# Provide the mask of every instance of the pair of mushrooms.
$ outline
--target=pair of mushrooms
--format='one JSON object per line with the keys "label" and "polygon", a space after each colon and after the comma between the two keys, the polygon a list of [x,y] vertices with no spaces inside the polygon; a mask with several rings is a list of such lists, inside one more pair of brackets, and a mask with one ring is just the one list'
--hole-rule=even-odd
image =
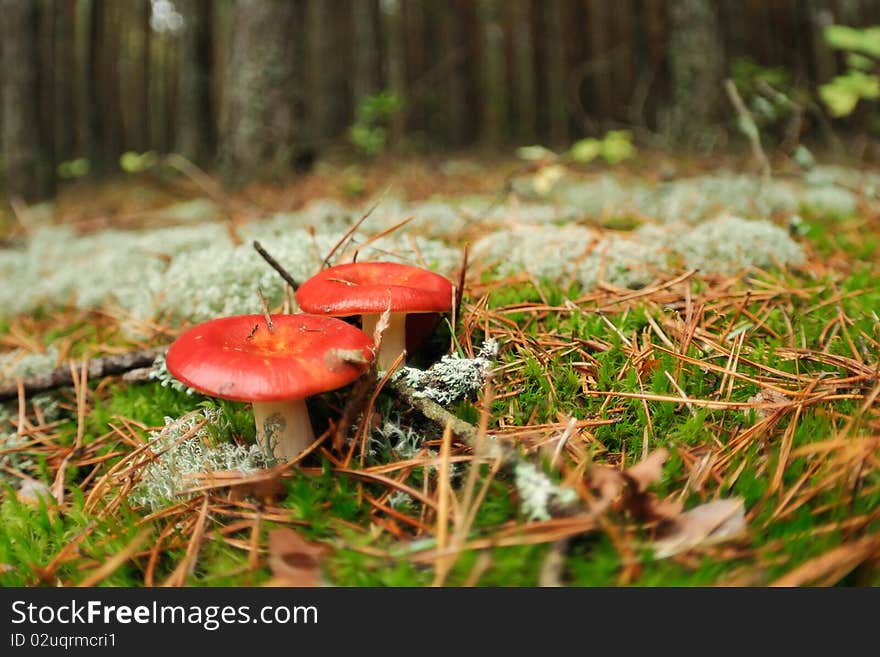
{"label": "pair of mushrooms", "polygon": [[[309,396],[336,389],[350,383],[366,371],[375,358],[379,369],[388,369],[406,348],[406,316],[413,313],[446,313],[452,308],[454,287],[445,277],[417,267],[387,262],[348,263],[325,269],[304,283],[295,294],[301,313],[286,315],[248,315],[225,317],[199,324],[186,331],[171,345],[165,359],[169,371],[174,377],[205,395],[252,403],[258,439],[279,459],[288,460],[305,450],[315,439],[305,400]],[[380,316],[390,309],[390,321],[377,352],[372,336]],[[336,317],[360,315],[362,330]]]}

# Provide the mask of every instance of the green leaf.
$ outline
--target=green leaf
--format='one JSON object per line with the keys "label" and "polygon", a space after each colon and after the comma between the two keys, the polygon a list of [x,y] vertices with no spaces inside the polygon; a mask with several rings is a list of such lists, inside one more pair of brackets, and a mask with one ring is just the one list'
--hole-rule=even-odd
{"label": "green leaf", "polygon": [[602,148],[601,143],[597,140],[593,138],[585,138],[572,145],[568,152],[569,157],[576,162],[583,164],[589,163],[601,154]]}
{"label": "green leaf", "polygon": [[630,132],[625,130],[609,131],[602,140],[601,149],[602,156],[608,163],[613,165],[633,157],[636,151],[635,147],[632,143],[632,137]]}
{"label": "green leaf", "polygon": [[78,158],[73,160],[63,162],[59,164],[57,170],[59,177],[65,179],[82,177],[88,174],[90,169],[90,161],[85,158]]}
{"label": "green leaf", "polygon": [[127,151],[120,156],[119,161],[120,167],[127,173],[137,173],[142,172],[155,165],[158,160],[156,153],[152,151],[148,151],[142,154],[132,151]]}
{"label": "green leaf", "polygon": [[839,118],[850,114],[854,109],[859,99],[858,95],[840,85],[833,82],[820,86],[819,91],[820,96],[832,115]]}
{"label": "green leaf", "polygon": [[847,55],[847,65],[851,68],[867,72],[874,70],[875,62],[870,58],[854,52],[852,52]]}
{"label": "green leaf", "polygon": [[876,58],[880,58],[880,26],[873,26],[861,29],[840,25],[832,25],[825,28],[825,40],[831,47],[836,49],[861,52]]}
{"label": "green leaf", "polygon": [[860,99],[874,100],[880,97],[880,76],[866,74],[860,71],[853,70],[844,75],[837,76],[830,82],[820,86],[819,91],[820,96],[834,117],[848,116],[854,109]]}

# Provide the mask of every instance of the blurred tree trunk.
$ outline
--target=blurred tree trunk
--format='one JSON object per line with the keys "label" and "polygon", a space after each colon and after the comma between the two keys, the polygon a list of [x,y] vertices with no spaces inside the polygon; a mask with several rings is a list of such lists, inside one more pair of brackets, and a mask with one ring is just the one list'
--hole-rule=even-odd
{"label": "blurred tree trunk", "polygon": [[351,122],[351,88],[348,80],[352,69],[351,54],[351,5],[349,0],[310,0],[307,11],[310,64],[310,134],[319,141],[339,136]]}
{"label": "blurred tree trunk", "polygon": [[149,129],[149,140],[150,148],[162,152],[166,151],[167,137],[167,122],[166,118],[167,96],[167,89],[165,84],[167,52],[166,42],[167,38],[159,32],[153,32],[149,41],[149,77],[147,78],[149,103],[148,107]]}
{"label": "blurred tree trunk", "polygon": [[402,55],[405,84],[405,95],[404,130],[410,137],[426,130],[428,126],[428,117],[424,78],[429,65],[426,53],[426,30],[425,9],[422,2],[411,0],[401,0],[400,20],[402,25],[403,39]]}
{"label": "blurred tree trunk", "polygon": [[564,13],[563,0],[548,0],[544,6],[545,18],[547,71],[546,76],[546,96],[543,102],[546,106],[550,143],[556,146],[564,146],[568,139],[568,115],[566,99],[566,84],[564,28]]}
{"label": "blurred tree trunk", "polygon": [[122,109],[120,81],[119,77],[121,18],[122,3],[112,2],[102,2],[98,8],[101,13],[96,17],[101,23],[99,49],[95,57],[99,119],[104,124],[104,139],[102,153],[103,161],[110,167],[115,167],[119,157],[123,151],[124,129],[122,122]]}
{"label": "blurred tree trunk", "polygon": [[613,83],[614,79],[613,56],[615,51],[611,37],[609,26],[609,12],[612,8],[605,0],[587,0],[590,46],[588,68],[588,74],[595,97],[592,105],[599,123],[606,121],[613,112]]}
{"label": "blurred tree trunk", "polygon": [[488,0],[480,5],[480,22],[482,23],[480,52],[482,53],[480,67],[482,81],[477,89],[478,95],[481,88],[485,90],[481,97],[482,109],[481,140],[489,146],[497,146],[501,143],[507,117],[507,89],[505,85],[505,73],[503,32],[500,21],[500,4],[493,0]]}
{"label": "blurred tree trunk", "polygon": [[[56,87],[53,73],[54,69],[56,46],[58,42],[55,30],[55,0],[38,4],[38,65],[37,76],[39,107],[38,119],[40,135],[39,140],[43,150],[44,165],[52,170],[56,169],[56,146],[54,118],[56,113]],[[51,173],[47,172],[47,176],[52,179]]]}
{"label": "blurred tree trunk", "polygon": [[73,0],[57,0],[54,4],[54,25],[55,39],[54,66],[50,69],[54,74],[55,99],[53,115],[54,125],[56,159],[60,162],[71,160],[77,156],[76,132],[76,104],[75,99],[76,61],[74,39],[75,9]]}
{"label": "blurred tree trunk", "polygon": [[39,123],[40,91],[38,68],[39,60],[37,49],[39,20],[37,3],[17,0],[0,0],[0,34],[2,38],[2,119],[2,135],[7,195],[29,202],[42,199],[52,193],[53,167],[47,161]]}
{"label": "blurred tree trunk", "polygon": [[150,23],[151,5],[148,1],[143,4],[142,26],[143,34],[140,94],[139,98],[141,110],[140,117],[141,138],[140,142],[142,151],[148,150],[153,147],[150,114],[152,58],[152,29]]}
{"label": "blurred tree trunk", "polygon": [[355,60],[354,64],[353,93],[355,107],[365,97],[377,93],[381,88],[382,83],[380,62],[382,61],[381,42],[381,16],[379,0],[355,0],[352,5],[353,15],[353,29]]}
{"label": "blurred tree trunk", "polygon": [[194,162],[204,165],[210,161],[214,152],[214,118],[213,114],[211,74],[213,61],[212,24],[213,13],[211,0],[179,0],[178,6],[184,18],[184,27],[180,36],[179,47],[177,111],[177,151]]}
{"label": "blurred tree trunk", "polygon": [[448,69],[441,74],[445,82],[445,132],[446,144],[455,147],[461,147],[473,139],[473,128],[479,126],[479,121],[474,121],[474,113],[479,111],[479,105],[475,105],[469,86],[469,78],[477,67],[472,34],[476,17],[472,2],[450,2],[443,9],[441,16],[442,42],[444,46],[442,56],[448,58]]}
{"label": "blurred tree trunk", "polygon": [[296,15],[295,3],[284,0],[237,0],[231,8],[233,29],[226,63],[224,91],[220,111],[219,138],[222,176],[226,185],[236,185],[270,174],[279,178],[290,168],[295,148],[296,129],[294,97],[294,61],[291,36]]}
{"label": "blurred tree trunk", "polygon": [[529,0],[508,0],[503,7],[505,22],[505,40],[508,45],[507,60],[507,81],[511,97],[511,113],[513,117],[511,133],[515,140],[524,143],[534,141],[536,134],[535,71],[533,65],[534,47],[530,25]]}
{"label": "blurred tree trunk", "polygon": [[724,60],[717,14],[717,4],[711,0],[670,0],[669,69],[672,94],[672,105],[667,109],[662,126],[667,137],[677,144],[687,147],[707,148],[713,145],[720,132],[719,120],[721,115],[722,87],[724,75]]}
{"label": "blurred tree trunk", "polygon": [[106,134],[105,123],[101,114],[100,90],[101,76],[101,54],[103,50],[104,35],[103,22],[103,0],[89,0],[86,4],[86,33],[84,37],[85,58],[84,73],[81,78],[84,103],[85,143],[91,173],[101,173],[106,170],[108,164],[105,160],[103,150]]}
{"label": "blurred tree trunk", "polygon": [[[405,39],[402,16],[400,5],[395,5],[382,10],[383,78],[387,87],[401,99],[405,99],[406,87],[405,64],[404,57]],[[400,146],[405,128],[407,108],[405,104],[402,112],[398,112],[391,118],[389,138],[389,144],[393,147]]]}

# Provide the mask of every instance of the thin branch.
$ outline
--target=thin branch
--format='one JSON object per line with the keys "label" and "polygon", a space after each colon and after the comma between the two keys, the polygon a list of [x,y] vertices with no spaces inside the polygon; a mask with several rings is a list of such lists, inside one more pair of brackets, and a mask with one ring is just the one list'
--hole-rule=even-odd
{"label": "thin branch", "polygon": [[[152,348],[90,360],[88,366],[88,379],[92,380],[106,376],[122,374],[131,370],[151,366],[157,355],[164,352],[166,347]],[[37,375],[20,380],[25,394],[33,394],[74,385],[74,379],[70,368],[65,365],[49,372]],[[0,384],[0,400],[15,399],[18,395],[18,386],[16,382]]]}
{"label": "thin branch", "polygon": [[753,116],[744,103],[734,83],[730,78],[725,78],[724,83],[725,89],[739,117],[741,131],[745,134],[749,141],[752,149],[753,155],[760,165],[762,178],[766,181],[771,178],[771,165],[762,147],[758,128]]}
{"label": "thin branch", "polygon": [[274,326],[273,322],[271,318],[269,306],[268,302],[263,293],[260,287],[258,285],[257,291],[263,310],[266,323],[270,334],[274,332]]}
{"label": "thin branch", "polygon": [[266,261],[291,287],[295,291],[298,289],[299,285],[286,269],[275,260],[262,246],[259,241],[254,240],[253,245],[255,249]]}

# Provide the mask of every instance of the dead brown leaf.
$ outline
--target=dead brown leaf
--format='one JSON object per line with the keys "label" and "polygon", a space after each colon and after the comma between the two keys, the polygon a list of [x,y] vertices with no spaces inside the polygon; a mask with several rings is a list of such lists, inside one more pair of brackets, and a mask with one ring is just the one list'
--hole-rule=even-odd
{"label": "dead brown leaf", "polygon": [[596,465],[590,468],[587,474],[587,485],[594,498],[589,506],[594,513],[601,513],[611,506],[615,499],[622,493],[625,483],[622,473],[618,470],[612,467]]}
{"label": "dead brown leaf", "polygon": [[625,474],[639,492],[645,491],[649,485],[658,481],[662,478],[662,469],[669,455],[666,449],[660,448],[650,453],[642,460],[625,471]]}
{"label": "dead brown leaf", "polygon": [[654,555],[659,560],[687,551],[696,547],[704,547],[743,536],[746,530],[744,502],[742,498],[719,499],[701,505],[681,514],[677,519],[673,520],[664,537],[653,543]]}
{"label": "dead brown leaf", "polygon": [[679,504],[658,500],[654,494],[647,492],[647,488],[662,477],[662,468],[668,457],[668,451],[661,448],[651,453],[643,460],[622,472],[616,469],[605,466],[594,466],[587,473],[587,485],[596,498],[590,508],[597,513],[603,512],[619,499],[619,508],[627,511],[640,520],[653,520],[675,518],[682,512]]}
{"label": "dead brown leaf", "polygon": [[321,562],[328,550],[326,546],[307,541],[295,530],[286,527],[270,530],[268,535],[269,551],[269,565],[274,576],[268,585],[277,586],[293,586],[300,587],[319,586],[323,584]]}

